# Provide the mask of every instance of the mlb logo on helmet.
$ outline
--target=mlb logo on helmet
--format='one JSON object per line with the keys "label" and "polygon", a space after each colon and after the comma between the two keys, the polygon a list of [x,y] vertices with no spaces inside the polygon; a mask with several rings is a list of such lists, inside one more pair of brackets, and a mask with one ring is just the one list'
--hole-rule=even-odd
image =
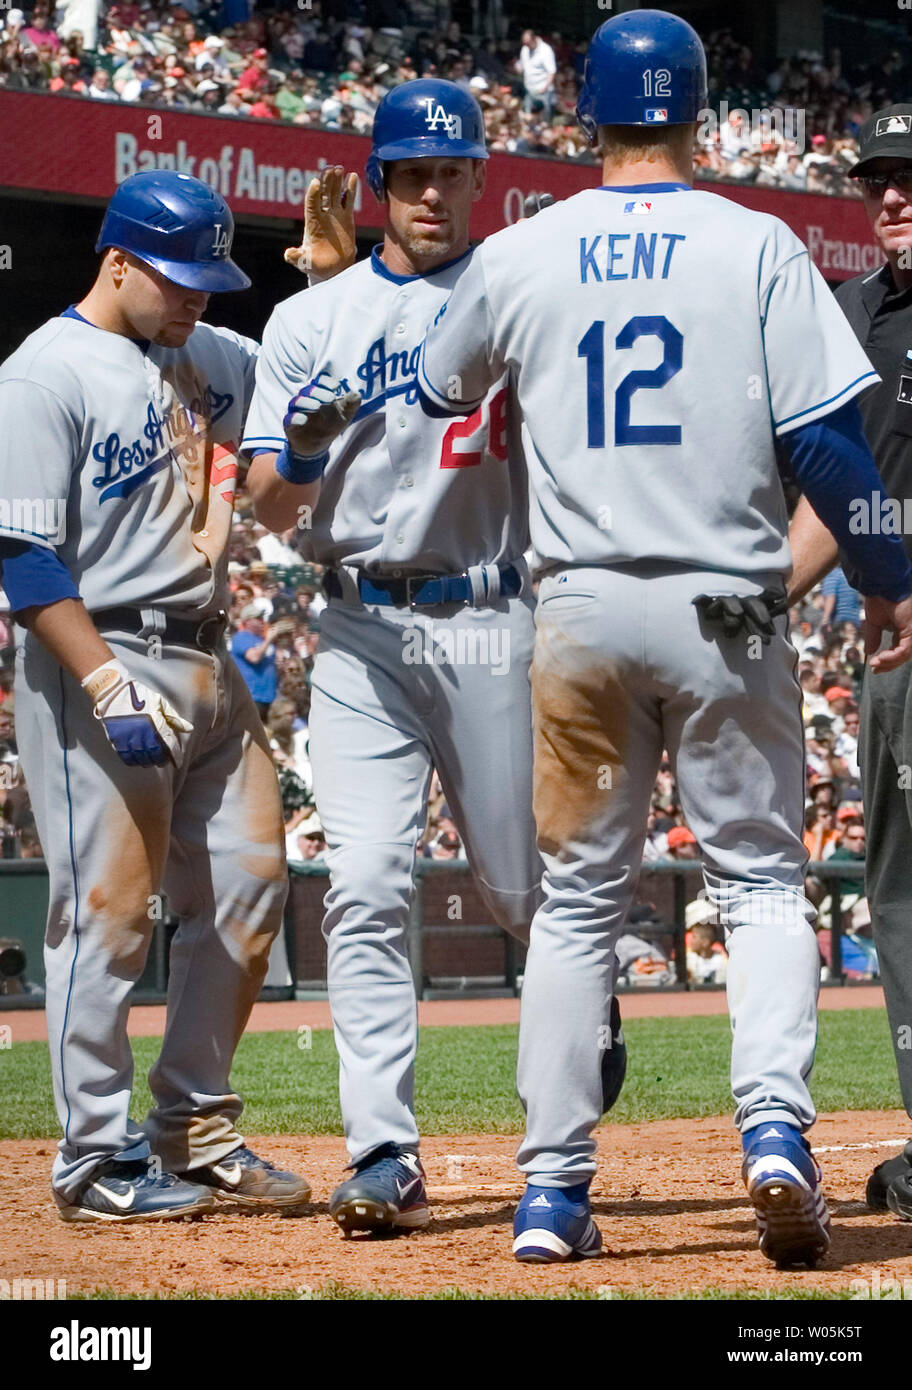
{"label": "mlb logo on helmet", "polygon": [[645,119],[647,123],[664,123],[668,121],[668,112],[667,108],[647,108],[645,115]]}

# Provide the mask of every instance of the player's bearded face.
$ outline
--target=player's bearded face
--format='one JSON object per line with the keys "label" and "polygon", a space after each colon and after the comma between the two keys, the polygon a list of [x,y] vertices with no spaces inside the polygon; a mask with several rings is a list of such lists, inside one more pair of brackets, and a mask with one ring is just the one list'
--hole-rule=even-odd
{"label": "player's bearded face", "polygon": [[209,294],[177,285],[137,258],[130,255],[120,290],[123,313],[133,330],[131,336],[149,340],[163,347],[180,347],[184,345],[208,305]]}
{"label": "player's bearded face", "polygon": [[448,159],[421,159],[393,161],[386,165],[388,212],[388,232],[420,271],[458,256],[468,248],[471,206],[482,196],[485,180],[485,163],[468,158]]}

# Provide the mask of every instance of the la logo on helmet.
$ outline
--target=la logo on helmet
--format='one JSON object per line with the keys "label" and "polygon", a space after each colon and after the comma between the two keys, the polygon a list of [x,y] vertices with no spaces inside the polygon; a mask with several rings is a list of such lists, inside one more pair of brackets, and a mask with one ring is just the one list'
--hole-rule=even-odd
{"label": "la logo on helmet", "polygon": [[224,231],[221,223],[216,223],[214,227],[215,234],[212,249],[213,256],[219,258],[226,258],[230,252],[231,240],[227,232]]}
{"label": "la logo on helmet", "polygon": [[433,97],[422,98],[421,102],[426,108],[425,120],[429,131],[435,131],[439,125],[443,126],[449,138],[454,140],[462,138],[462,118],[457,114],[449,115],[441,103],[435,101]]}

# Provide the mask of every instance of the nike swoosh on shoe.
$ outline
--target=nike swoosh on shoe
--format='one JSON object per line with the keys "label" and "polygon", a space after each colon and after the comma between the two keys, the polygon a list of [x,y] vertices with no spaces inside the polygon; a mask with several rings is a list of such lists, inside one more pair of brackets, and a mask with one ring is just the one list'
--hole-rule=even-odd
{"label": "nike swoosh on shoe", "polygon": [[100,1193],[118,1209],[126,1212],[132,1208],[135,1198],[135,1189],[131,1183],[127,1192],[123,1194],[118,1193],[104,1185],[102,1180],[98,1180],[92,1184],[93,1189]]}

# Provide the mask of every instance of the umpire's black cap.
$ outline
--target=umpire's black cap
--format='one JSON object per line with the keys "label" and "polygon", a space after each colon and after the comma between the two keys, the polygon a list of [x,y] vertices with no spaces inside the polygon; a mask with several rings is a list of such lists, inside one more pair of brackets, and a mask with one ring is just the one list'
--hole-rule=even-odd
{"label": "umpire's black cap", "polygon": [[870,172],[873,161],[883,158],[902,159],[912,163],[912,104],[900,103],[892,105],[874,113],[864,124],[859,135],[860,152],[858,161],[850,171],[850,177],[864,176]]}

